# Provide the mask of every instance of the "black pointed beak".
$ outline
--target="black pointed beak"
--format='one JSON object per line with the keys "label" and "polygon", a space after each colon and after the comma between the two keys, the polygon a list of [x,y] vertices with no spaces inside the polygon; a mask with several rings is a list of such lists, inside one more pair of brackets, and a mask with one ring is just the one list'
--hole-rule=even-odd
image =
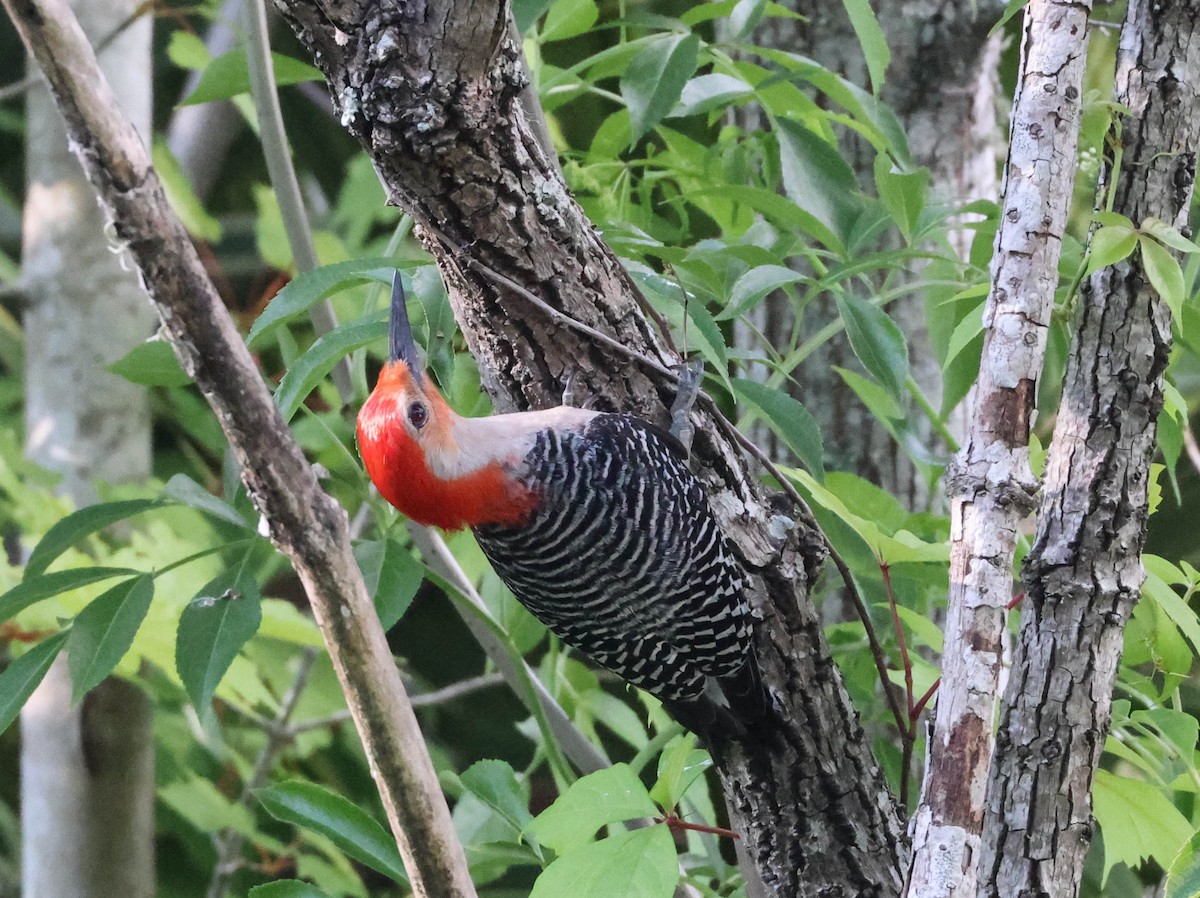
{"label": "black pointed beak", "polygon": [[399,268],[393,276],[389,330],[389,339],[390,361],[403,361],[415,378],[420,379],[423,372],[406,307],[406,297]]}

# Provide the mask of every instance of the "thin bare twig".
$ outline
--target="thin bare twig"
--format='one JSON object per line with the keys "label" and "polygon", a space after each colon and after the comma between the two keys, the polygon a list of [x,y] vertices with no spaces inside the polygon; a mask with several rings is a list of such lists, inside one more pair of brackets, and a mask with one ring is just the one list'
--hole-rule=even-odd
{"label": "thin bare twig", "polygon": [[[296,673],[288,690],[281,701],[277,714],[264,729],[268,739],[257,756],[250,776],[245,782],[237,803],[249,806],[255,790],[261,788],[281,751],[293,740],[294,734],[288,728],[288,723],[308,681],[317,655],[314,648],[305,648],[300,656]],[[206,898],[224,898],[230,879],[243,865],[240,855],[247,838],[236,829],[224,829],[213,835],[217,856]]]}

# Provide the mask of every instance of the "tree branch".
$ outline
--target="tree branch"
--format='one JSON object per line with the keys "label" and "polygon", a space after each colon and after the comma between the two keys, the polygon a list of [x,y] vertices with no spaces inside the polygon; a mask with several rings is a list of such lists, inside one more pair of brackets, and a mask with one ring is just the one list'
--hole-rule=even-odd
{"label": "tree branch", "polygon": [[208,279],[184,229],[172,212],[137,134],[120,113],[75,17],[62,0],[3,0],[6,10],[48,79],[84,169],[137,264],[182,364],[206,395],[240,463],[248,492],[269,525],[272,539],[288,555],[304,585],[362,739],[376,783],[416,894],[459,898],[476,894],[428,753],[350,549],[345,514],[324,492],[278,411],[245,346]]}
{"label": "tree branch", "polygon": [[942,673],[922,800],[914,819],[911,895],[975,896],[986,785],[994,746],[993,728],[1007,603],[1012,594],[1012,569],[1019,526],[1032,509],[1037,484],[1029,468],[1028,443],[1057,281],[1057,268],[1074,180],[1090,0],[1032,0],[1026,8],[1021,72],[1015,96],[1000,225],[992,262],[991,287],[984,312],[985,336],[970,430],[965,444],[946,473],[947,490],[952,498],[950,584]]}

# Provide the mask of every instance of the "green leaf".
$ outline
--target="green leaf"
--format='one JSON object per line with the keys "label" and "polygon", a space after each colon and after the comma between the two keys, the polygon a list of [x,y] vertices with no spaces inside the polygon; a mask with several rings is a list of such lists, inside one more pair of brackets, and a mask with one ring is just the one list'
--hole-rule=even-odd
{"label": "green leaf", "polygon": [[911,242],[925,204],[929,182],[929,171],[923,168],[910,172],[894,171],[887,156],[878,154],[875,161],[874,171],[876,185],[880,198],[898,226],[906,241]]}
{"label": "green leaf", "polygon": [[40,683],[52,663],[68,638],[69,631],[64,631],[42,641],[8,666],[0,675],[0,735],[15,720],[25,702]]}
{"label": "green leaf", "polygon": [[1163,898],[1196,898],[1200,893],[1200,832],[1195,832],[1175,858],[1167,872],[1164,887]]}
{"label": "green leaf", "polygon": [[1153,708],[1131,712],[1131,719],[1135,722],[1150,725],[1162,735],[1174,748],[1179,758],[1190,762],[1200,737],[1200,721],[1190,714],[1168,708]]}
{"label": "green leaf", "polygon": [[216,687],[243,646],[257,630],[261,621],[260,591],[254,578],[244,572],[229,570],[223,572],[207,584],[182,612],[178,627],[176,645],[176,669],[195,708],[202,714],[207,711]]}
{"label": "green leaf", "polygon": [[118,584],[91,601],[76,617],[71,630],[67,649],[70,676],[72,683],[72,703],[77,702],[109,675],[132,645],[135,636],[149,610],[154,593],[154,581],[152,575],[145,574]]}
{"label": "green leaf", "polygon": [[665,825],[657,825],[618,834],[581,848],[555,861],[538,877],[529,898],[671,898],[679,881],[679,869],[673,838]]}
{"label": "green leaf", "polygon": [[898,402],[903,394],[909,369],[908,350],[903,333],[884,311],[868,302],[852,296],[837,296],[837,304],[852,348],[863,365]]}
{"label": "green leaf", "polygon": [[340,360],[350,352],[384,338],[387,333],[387,310],[380,310],[361,319],[336,327],[322,336],[293,363],[281,381],[275,393],[275,400],[285,420],[290,420],[302,403]]}
{"label": "green leaf", "polygon": [[[246,54],[244,49],[236,49],[223,54],[213,59],[205,68],[195,89],[180,105],[193,105],[211,101],[228,99],[250,91],[250,85]],[[276,87],[311,81],[323,81],[324,77],[318,69],[299,60],[276,53],[271,53]]]}
{"label": "green leaf", "polygon": [[892,565],[904,563],[945,562],[949,560],[949,547],[947,543],[933,543],[922,540],[907,530],[899,530],[891,534],[886,533],[877,522],[852,512],[840,498],[803,470],[785,467],[781,467],[781,471],[811,496],[812,500],[844,523],[867,544],[878,563]]}
{"label": "green leaf", "polygon": [[102,567],[88,567],[59,571],[25,579],[19,584],[0,596],[0,621],[8,620],[27,607],[39,601],[76,589],[119,576],[137,575],[142,572],[130,568]]}
{"label": "green leaf", "polygon": [[363,575],[368,592],[373,601],[383,629],[388,630],[398,622],[410,606],[425,577],[424,568],[407,549],[390,539],[376,541],[362,541],[355,545],[353,551]]}
{"label": "green leaf", "polygon": [[277,819],[312,830],[328,838],[347,855],[398,882],[407,883],[403,863],[393,838],[372,816],[348,799],[314,783],[292,780],[255,792],[255,796],[266,810]]}
{"label": "green leaf", "polygon": [[731,289],[726,308],[717,316],[719,321],[738,317],[753,307],[768,294],[784,286],[806,280],[805,276],[788,267],[775,265],[759,265],[751,268],[738,278]]}
{"label": "green leaf", "polygon": [[1187,254],[1200,252],[1200,245],[1187,238],[1177,229],[1158,218],[1150,217],[1143,221],[1140,230],[1150,235],[1166,246],[1179,252]]}
{"label": "green leaf", "polygon": [[[636,818],[653,816],[657,811],[645,787],[627,764],[617,764],[580,778],[548,808],[536,817],[526,828],[541,844],[549,846],[561,855],[578,849],[589,841],[602,826]],[[618,891],[609,894],[624,894]]]}
{"label": "green leaf", "polygon": [[222,238],[222,228],[220,222],[206,211],[202,202],[195,193],[190,182],[164,140],[155,137],[152,147],[152,161],[161,181],[169,202],[189,233],[200,240],[210,243],[218,243]]}
{"label": "green leaf", "polygon": [[482,760],[474,764],[460,775],[460,780],[465,788],[500,817],[519,835],[533,819],[528,809],[528,798],[512,767],[502,760]]}
{"label": "green leaf", "polygon": [[172,34],[167,50],[168,57],[173,63],[181,68],[192,70],[201,70],[211,59],[211,55],[202,39],[195,34],[181,30],[174,30]]}
{"label": "green leaf", "polygon": [[658,779],[650,792],[650,797],[662,808],[671,809],[677,806],[690,786],[712,766],[712,760],[708,752],[697,749],[695,736],[685,733],[673,741],[660,755],[658,767]]}
{"label": "green leaf", "polygon": [[862,47],[871,82],[872,92],[878,97],[884,81],[884,74],[891,60],[890,50],[886,38],[870,5],[868,0],[843,0],[854,31]]}
{"label": "green leaf", "polygon": [[1140,244],[1143,264],[1149,280],[1160,297],[1168,306],[1171,311],[1177,329],[1182,328],[1183,318],[1182,314],[1184,301],[1186,295],[1183,274],[1178,262],[1167,249],[1153,239],[1141,239]]}
{"label": "green leaf", "polygon": [[[901,605],[897,605],[896,610],[903,623],[910,629],[916,638],[918,645],[925,645],[939,655],[942,651],[944,640],[944,635],[938,625],[928,618],[911,609]],[[877,607],[891,611],[889,606],[885,603],[877,603]]]}
{"label": "green leaf", "polygon": [[186,385],[192,382],[191,377],[183,370],[170,344],[163,340],[151,339],[136,346],[105,369],[132,383],[145,386],[177,387]]}
{"label": "green leaf", "polygon": [[999,19],[993,27],[989,30],[988,37],[990,38],[1002,30],[1009,20],[1010,20],[1028,4],[1029,0],[1009,0],[1007,6]]}
{"label": "green leaf", "polygon": [[1153,565],[1151,556],[1147,555],[1145,565],[1147,573],[1142,589],[1143,594],[1151,599],[1179,629],[1191,644],[1194,653],[1200,654],[1200,619],[1190,606],[1159,574],[1159,569]]}
{"label": "green leaf", "polygon": [[698,76],[690,79],[682,90],[679,103],[671,112],[670,117],[680,117],[702,114],[717,108],[729,106],[735,101],[752,96],[753,90],[744,80],[725,74],[715,73]]}
{"label": "green leaf", "polygon": [[243,517],[236,509],[210,493],[196,481],[184,474],[174,474],[164,487],[164,496],[245,529],[253,530],[254,526]]}
{"label": "green leaf", "polygon": [[306,882],[299,880],[280,880],[251,888],[247,894],[249,898],[330,898],[327,893]]}
{"label": "green leaf", "polygon": [[73,546],[88,536],[112,524],[164,504],[158,499],[138,499],[97,504],[85,507],[64,517],[51,527],[31,553],[25,567],[25,579],[42,575],[52,562]]}
{"label": "green leaf", "polygon": [[620,91],[629,109],[632,133],[631,143],[635,143],[665,117],[680,99],[684,86],[696,71],[701,40],[697,35],[673,33],[654,37],[634,58],[620,81]]}
{"label": "green leaf", "polygon": [[738,397],[758,410],[797,458],[820,480],[824,475],[824,453],[820,429],[815,420],[800,402],[780,389],[775,389],[748,379],[736,378],[731,382]]}
{"label": "green leaf", "polygon": [[982,314],[978,312],[970,312],[958,324],[951,335],[942,366],[943,371],[947,370],[962,352],[977,341],[981,342],[984,328]]}
{"label": "green leaf", "polygon": [[775,131],[779,139],[781,171],[786,194],[793,204],[809,213],[826,227],[835,240],[830,248],[843,254],[847,237],[861,209],[856,178],[853,171],[834,145],[795,120],[781,117],[774,119]]}
{"label": "green leaf", "polygon": [[729,33],[723,38],[728,41],[737,41],[748,38],[761,21],[766,13],[767,0],[738,0],[729,14],[728,19],[728,25]]}
{"label": "green leaf", "polygon": [[537,22],[550,6],[552,0],[513,0],[512,9],[518,32],[523,35]]}
{"label": "green leaf", "polygon": [[853,371],[835,366],[834,369],[876,419],[885,424],[903,419],[904,414],[894,398],[877,383]]}
{"label": "green leaf", "polygon": [[262,340],[280,326],[307,313],[312,305],[350,287],[371,281],[390,286],[397,262],[384,258],[367,258],[335,263],[300,273],[278,292],[254,323],[246,339],[247,345],[254,347],[261,344]]}
{"label": "green leaf", "polygon": [[599,17],[599,12],[595,0],[557,0],[549,7],[541,34],[541,40],[548,43],[577,36],[591,29]]}
{"label": "green leaf", "polygon": [[1084,274],[1088,276],[1097,271],[1124,259],[1132,253],[1137,244],[1137,234],[1132,228],[1114,225],[1101,227],[1092,234],[1088,248],[1087,263]]}
{"label": "green leaf", "polygon": [[1164,867],[1168,866],[1192,834],[1192,826],[1160,789],[1147,783],[1115,775],[1101,768],[1096,773],[1093,791],[1095,817],[1100,824],[1104,838],[1104,875],[1116,864],[1123,862],[1132,868],[1151,857]]}

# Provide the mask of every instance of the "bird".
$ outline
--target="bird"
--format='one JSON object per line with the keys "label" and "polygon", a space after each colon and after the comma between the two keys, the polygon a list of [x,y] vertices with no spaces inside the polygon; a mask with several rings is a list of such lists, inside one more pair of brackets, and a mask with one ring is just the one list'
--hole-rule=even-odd
{"label": "bird", "polygon": [[519,601],[554,634],[605,669],[658,698],[678,721],[697,733],[723,722],[740,729],[738,704],[752,709],[762,704],[744,571],[716,519],[701,483],[688,467],[686,450],[673,435],[633,415],[567,406],[475,417],[461,417],[447,403],[420,364],[399,271],[393,281],[389,329],[389,357],[356,420],[358,446],[368,475],[385,500],[415,522],[449,531],[470,528],[488,560]]}

